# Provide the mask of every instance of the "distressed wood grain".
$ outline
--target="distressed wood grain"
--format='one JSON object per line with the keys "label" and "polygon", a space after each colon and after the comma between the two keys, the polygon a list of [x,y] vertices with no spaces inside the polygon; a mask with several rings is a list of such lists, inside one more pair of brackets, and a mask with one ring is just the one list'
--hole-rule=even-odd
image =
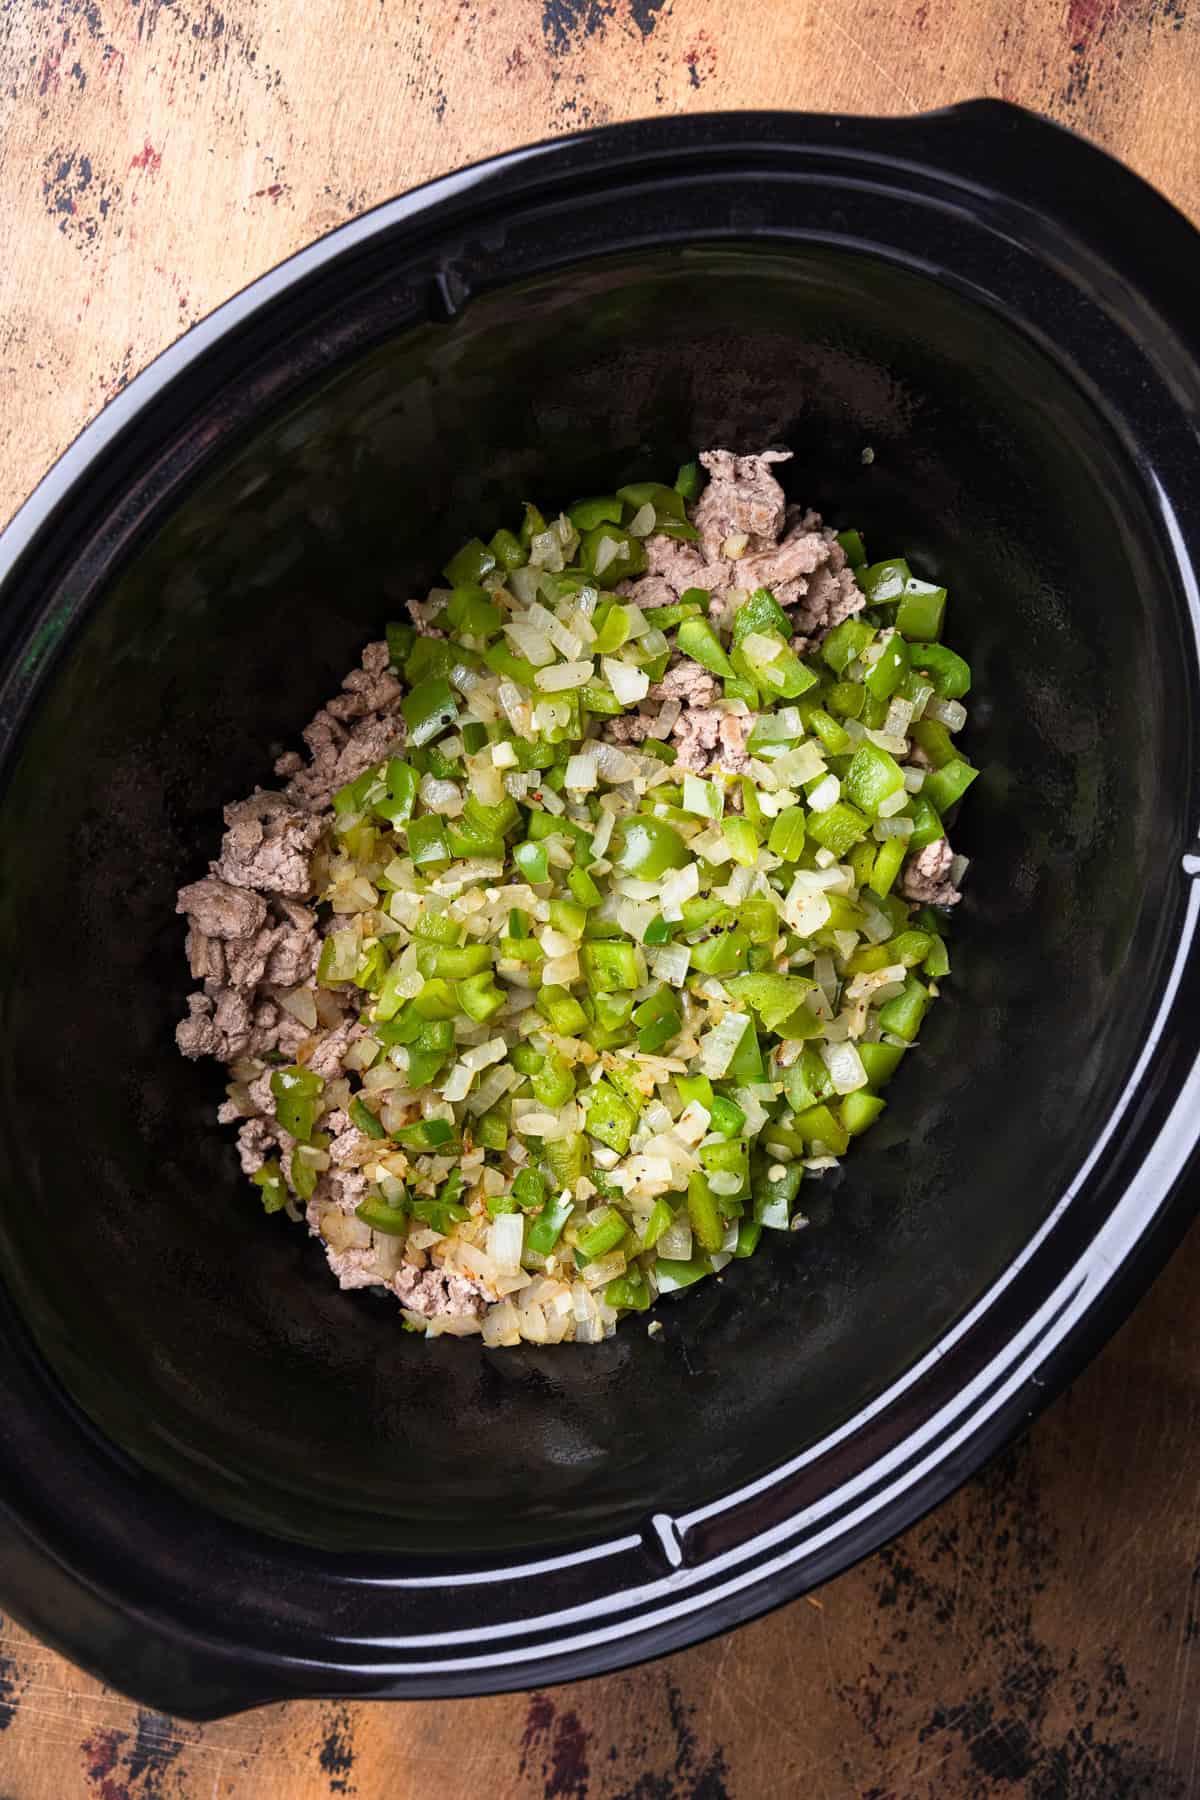
{"label": "distressed wood grain", "polygon": [[[655,112],[762,105],[895,113],[989,93],[1033,105],[1090,134],[1200,217],[1200,129],[1191,103],[1200,71],[1197,0],[938,0],[742,0],[306,0],[301,8],[231,0],[0,0],[0,518],[9,515],[83,424],[164,346],[234,290],[318,234],[417,181],[524,140]],[[813,1597],[733,1635],[644,1669],[548,1692],[440,1706],[291,1705],[200,1728],[134,1707],[6,1623],[0,1631],[0,1792],[6,1800],[376,1800],[472,1800],[481,1789],[501,1800],[1001,1800],[1119,1800],[1199,1795],[1200,1703],[1200,1359],[1192,1324],[1200,1260],[1195,1234],[1130,1324],[1028,1438],[901,1540]]]}

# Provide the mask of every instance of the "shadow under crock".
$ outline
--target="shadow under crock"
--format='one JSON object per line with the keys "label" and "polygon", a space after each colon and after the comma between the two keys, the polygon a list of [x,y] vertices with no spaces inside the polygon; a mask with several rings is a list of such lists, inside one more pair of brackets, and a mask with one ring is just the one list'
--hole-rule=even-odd
{"label": "shadow under crock", "polygon": [[[722,247],[591,264],[474,299],[453,323],[417,327],[330,378],[197,489],[128,565],[59,659],[0,810],[3,1267],[48,1362],[101,1430],[188,1495],[270,1531],[320,1544],[478,1553],[619,1531],[657,1508],[694,1508],[811,1445],[906,1370],[1018,1255],[1083,1160],[1141,1045],[1179,895],[1167,882],[1187,832],[1170,721],[1187,702],[1156,524],[1106,423],[1035,345],[944,286],[854,253]],[[984,767],[954,841],[975,859],[954,930],[948,994],[889,1093],[886,1116],[835,1175],[805,1188],[810,1229],[769,1237],[758,1256],[662,1308],[658,1340],[634,1317],[603,1347],[485,1352],[477,1340],[428,1342],[403,1332],[395,1303],[335,1289],[318,1244],[260,1209],[215,1118],[219,1073],[179,1059],[171,1037],[188,985],[174,891],[216,853],[221,804],[249,791],[407,595],[421,593],[462,537],[511,519],[526,495],[554,503],[674,466],[701,445],[792,445],[788,493],[865,532],[872,556],[907,552],[921,573],[950,585],[949,637],[976,669],[967,747]]]}

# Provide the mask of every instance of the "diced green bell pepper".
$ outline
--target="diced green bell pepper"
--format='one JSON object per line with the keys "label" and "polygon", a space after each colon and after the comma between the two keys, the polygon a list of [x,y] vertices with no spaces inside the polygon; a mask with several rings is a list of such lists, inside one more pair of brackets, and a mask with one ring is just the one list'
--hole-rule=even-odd
{"label": "diced green bell pepper", "polygon": [[407,742],[414,747],[422,746],[454,723],[457,717],[457,706],[454,693],[444,676],[438,676],[417,684],[402,700],[402,709],[407,725]]}
{"label": "diced green bell pepper", "polygon": [[444,1154],[449,1154],[452,1146],[457,1145],[457,1132],[451,1122],[442,1118],[426,1118],[400,1128],[394,1134],[396,1141],[404,1147],[420,1151],[439,1151]]}
{"label": "diced green bell pepper", "polygon": [[848,1135],[853,1137],[868,1129],[876,1120],[885,1108],[887,1102],[863,1089],[845,1095],[840,1108],[840,1121]]}
{"label": "diced green bell pepper", "polygon": [[742,1131],[746,1123],[746,1113],[735,1101],[722,1094],[713,1094],[710,1111],[712,1129],[727,1137],[737,1137]]}
{"label": "diced green bell pepper", "polygon": [[549,866],[547,852],[543,843],[527,841],[515,845],[512,850],[512,858],[517,868],[526,881],[534,886],[549,881]]}
{"label": "diced green bell pepper", "polygon": [[681,465],[674,484],[677,493],[687,502],[694,502],[699,496],[705,485],[705,479],[701,465],[696,461],[690,461]]}
{"label": "diced green bell pepper", "polygon": [[[603,523],[582,534],[578,556],[580,565],[599,588],[611,589],[619,582],[644,573],[647,565],[646,552],[641,542],[613,524]],[[602,561],[605,565],[598,570],[597,564]]]}
{"label": "diced green bell pepper", "polygon": [[573,1210],[572,1198],[568,1195],[549,1198],[539,1215],[530,1218],[526,1224],[524,1236],[524,1252],[547,1257],[554,1249]]}
{"label": "diced green bell pepper", "polygon": [[580,1230],[576,1239],[576,1248],[591,1261],[608,1254],[618,1246],[626,1235],[628,1228],[626,1221],[614,1207],[601,1208],[597,1218]]}
{"label": "diced green bell pepper", "polygon": [[908,850],[917,851],[945,836],[945,828],[939,814],[927,797],[928,780],[925,785],[915,796],[905,812],[914,820],[914,829],[906,841]]}
{"label": "diced green bell pepper", "polygon": [[872,627],[860,619],[852,617],[843,621],[832,629],[823,640],[820,653],[827,665],[840,675],[873,640],[875,633]]}
{"label": "diced green bell pepper", "polygon": [[810,813],[807,820],[807,832],[809,837],[818,844],[830,850],[839,858],[844,856],[852,846],[868,834],[868,821],[855,806],[840,800],[827,810],[819,813]]}
{"label": "diced green bell pepper", "polygon": [[347,1109],[349,1120],[357,1129],[373,1138],[384,1138],[387,1134],[385,1128],[375,1113],[370,1110],[360,1098],[354,1098]]}
{"label": "diced green bell pepper", "polygon": [[688,1287],[711,1273],[711,1264],[706,1257],[693,1257],[689,1262],[659,1257],[653,1267],[660,1294],[667,1294]]}
{"label": "diced green bell pepper", "polygon": [[483,1023],[504,1007],[506,994],[495,984],[491,971],[483,971],[456,982],[456,992],[460,1008],[477,1023]]}
{"label": "diced green bell pepper", "polygon": [[741,1007],[748,1007],[757,1014],[765,1030],[774,1031],[804,1003],[805,997],[813,988],[814,982],[807,976],[765,971],[734,976],[726,984]]}
{"label": "diced green bell pepper", "polygon": [[951,649],[938,643],[921,643],[911,652],[912,667],[919,673],[926,673],[937,694],[944,699],[960,699],[971,690],[972,672],[968,662]]}
{"label": "diced green bell pepper", "polygon": [[688,1213],[694,1237],[704,1250],[711,1252],[721,1251],[725,1227],[717,1199],[704,1176],[697,1172],[689,1176],[687,1194]]}
{"label": "diced green bell pepper", "polygon": [[653,1247],[674,1219],[673,1208],[665,1198],[659,1197],[654,1202],[649,1215],[641,1243],[642,1251]]}
{"label": "diced green bell pepper", "polygon": [[906,856],[911,839],[891,837],[880,844],[876,852],[869,882],[870,889],[881,899],[889,894]]}
{"label": "diced green bell pepper", "polygon": [[942,767],[930,772],[920,793],[943,815],[960,800],[980,771],[962,759],[957,757]]}
{"label": "diced green bell pepper", "polygon": [[644,1311],[650,1306],[651,1300],[648,1284],[643,1273],[635,1267],[629,1270],[623,1275],[610,1280],[605,1286],[604,1293],[605,1303],[619,1310]]}
{"label": "diced green bell pepper", "polygon": [[730,975],[745,968],[750,942],[747,934],[736,928],[702,940],[691,948],[691,969],[701,974],[721,976]]}
{"label": "diced green bell pepper", "polygon": [[402,1206],[392,1206],[383,1196],[365,1198],[355,1209],[356,1216],[374,1231],[386,1235],[405,1236],[409,1228],[409,1216]]}
{"label": "diced green bell pepper", "polygon": [[896,614],[896,627],[907,639],[932,642],[940,636],[943,625],[947,593],[946,589],[911,578],[906,584]]}
{"label": "diced green bell pepper", "polygon": [[682,868],[689,860],[688,849],[682,838],[667,821],[642,814],[634,814],[622,819],[614,829],[609,848],[610,859],[620,872],[642,880],[655,881],[673,869]]}
{"label": "diced green bell pepper", "polygon": [[472,538],[457,551],[443,567],[443,574],[451,587],[455,587],[479,583],[484,575],[489,573],[496,567],[497,559],[493,551],[478,538]]}
{"label": "diced green bell pepper", "polygon": [[736,672],[712,626],[704,618],[688,618],[679,625],[676,635],[676,646],[679,651],[713,673],[725,678],[734,676]]}
{"label": "diced green bell pepper", "polygon": [[492,601],[486,589],[475,586],[460,586],[452,589],[446,608],[447,623],[455,633],[473,636],[490,636],[499,631],[502,621],[500,610]]}
{"label": "diced green bell pepper", "polygon": [[621,1155],[626,1152],[637,1122],[637,1111],[607,1080],[601,1080],[586,1090],[581,1097],[585,1112],[587,1132]]}
{"label": "diced green bell pepper", "polygon": [[870,818],[876,817],[881,803],[904,788],[904,774],[902,768],[890,754],[868,741],[859,744],[843,781],[843,791],[849,800]]}
{"label": "diced green bell pepper", "polygon": [[910,974],[902,994],[884,1004],[878,1011],[880,1030],[912,1042],[916,1038],[925,1013],[931,1001],[930,993],[917,978]]}
{"label": "diced green bell pepper", "polygon": [[910,654],[908,646],[903,637],[897,632],[887,639],[880,655],[867,671],[864,677],[864,687],[878,700],[887,700],[893,695],[908,672],[910,665]]}
{"label": "diced green bell pepper", "polygon": [[260,1168],[251,1175],[251,1179],[260,1189],[262,1206],[265,1213],[271,1214],[283,1209],[287,1205],[288,1191],[278,1158],[267,1159]]}
{"label": "diced green bell pepper", "polygon": [[634,1010],[633,1021],[638,1027],[638,1048],[644,1053],[653,1053],[659,1050],[678,1034],[683,1024],[680,1008],[672,989],[662,988]]}
{"label": "diced green bell pepper", "polygon": [[622,501],[615,495],[586,498],[578,501],[568,508],[568,516],[572,523],[581,534],[592,530],[600,524],[607,522],[620,525],[623,515]]}
{"label": "diced green bell pepper", "polygon": [[886,1085],[896,1070],[905,1053],[901,1046],[881,1042],[869,1043],[860,1042],[858,1046],[859,1054],[868,1077],[868,1084],[873,1090]]}
{"label": "diced green bell pepper", "polygon": [[834,1155],[843,1155],[848,1145],[848,1134],[840,1119],[836,1117],[828,1105],[821,1103],[796,1116],[795,1128],[807,1145],[823,1144]]}
{"label": "diced green bell pepper", "polygon": [[275,1101],[275,1116],[282,1129],[300,1142],[306,1142],[312,1137],[319,1108],[319,1100],[325,1085],[322,1077],[295,1064],[272,1071],[270,1085]]}
{"label": "diced green bell pepper", "polygon": [[739,1220],[737,1242],[732,1254],[737,1259],[745,1259],[754,1253],[758,1246],[763,1228],[762,1224],[750,1217],[744,1217]]}
{"label": "diced green bell pepper", "polygon": [[488,548],[496,560],[496,566],[508,571],[525,566],[528,560],[528,553],[518,537],[504,527],[498,529],[489,542]]}

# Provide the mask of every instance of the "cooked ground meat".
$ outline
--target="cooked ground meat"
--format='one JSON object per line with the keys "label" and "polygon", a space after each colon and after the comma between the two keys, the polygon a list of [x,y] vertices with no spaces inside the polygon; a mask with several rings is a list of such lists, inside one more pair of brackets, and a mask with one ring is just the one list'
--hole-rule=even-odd
{"label": "cooked ground meat", "polygon": [[284,916],[266,965],[266,980],[279,986],[292,987],[306,982],[315,972],[320,950],[320,943],[315,914],[307,908],[289,900],[281,900],[278,907]]}
{"label": "cooked ground meat", "polygon": [[222,1062],[231,1062],[244,1054],[249,1047],[252,1021],[251,1008],[246,996],[230,989],[222,989],[215,1001],[208,994],[196,993],[188,997],[189,1016],[176,1027],[176,1042],[183,1055],[194,1058],[209,1054]]}
{"label": "cooked ground meat", "polygon": [[696,545],[656,534],[646,539],[647,574],[621,584],[619,591],[645,609],[676,603],[686,589],[697,586],[711,593],[709,620],[717,629],[727,628],[746,595],[765,586],[784,608],[792,608],[799,654],[816,645],[828,630],[866,605],[835,534],[815,512],[787,506],[772,465],[788,460],[789,452],[769,451],[744,457],[718,449],[700,458],[713,475],[694,512],[702,543]]}
{"label": "cooked ground meat", "polygon": [[947,839],[941,838],[929,844],[907,860],[901,876],[901,889],[906,897],[920,904],[951,906],[961,901],[961,894],[953,885],[949,878],[954,855]]}
{"label": "cooked ground meat", "polygon": [[187,915],[193,929],[209,938],[230,939],[252,937],[264,923],[267,915],[266,903],[259,894],[211,876],[179,889],[175,912]]}
{"label": "cooked ground meat", "polygon": [[213,873],[234,886],[299,899],[307,897],[311,890],[310,861],[323,830],[321,819],[304,814],[284,795],[258,789],[247,799],[224,808],[227,827],[219,859],[212,865]]}
{"label": "cooked ground meat", "polygon": [[394,1277],[394,1287],[403,1305],[411,1311],[427,1318],[443,1316],[460,1318],[479,1317],[486,1303],[486,1295],[475,1283],[465,1277],[434,1268],[419,1271],[405,1265]]}
{"label": "cooked ground meat", "polygon": [[675,766],[679,771],[699,774],[709,767],[718,745],[722,714],[714,708],[702,708],[696,707],[682,713],[672,732],[677,744],[678,754]]}
{"label": "cooked ground meat", "polygon": [[753,718],[727,712],[722,716],[718,730],[719,738],[718,765],[727,772],[733,774],[744,774],[749,767],[750,757],[745,747],[746,741],[753,724]]}
{"label": "cooked ground meat", "polygon": [[387,1277],[379,1265],[379,1252],[374,1245],[366,1247],[353,1247],[339,1251],[332,1246],[325,1247],[330,1270],[336,1275],[340,1289],[349,1290],[382,1285]]}
{"label": "cooked ground meat", "polygon": [[652,534],[645,542],[647,561],[647,575],[644,580],[656,578],[667,582],[674,600],[689,587],[709,585],[704,579],[707,572],[707,562],[696,546],[661,534]]}
{"label": "cooked ground meat", "polygon": [[[678,598],[677,590],[666,577],[656,574],[649,574],[635,580],[628,580],[618,584],[617,592],[633,601],[644,611],[667,605],[675,604]],[[665,543],[670,540],[650,540]]]}
{"label": "cooked ground meat", "polygon": [[308,1067],[315,1073],[328,1080],[334,1079],[343,1072],[343,1058],[352,1041],[363,1034],[363,1028],[357,1019],[347,1019],[321,1038],[308,1060]]}
{"label": "cooked ground meat", "polygon": [[650,687],[647,699],[659,703],[668,699],[678,699],[686,706],[709,706],[719,697],[720,689],[717,677],[689,658],[682,658],[678,663],[668,668],[662,680]]}
{"label": "cooked ground meat", "polygon": [[756,455],[738,456],[720,449],[702,453],[700,460],[711,477],[696,506],[693,518],[708,560],[715,561],[727,553],[725,546],[731,537],[747,538],[746,551],[751,552],[773,546],[783,527],[786,503],[783,490],[772,472],[772,465],[790,460],[792,452],[784,450],[766,450]]}
{"label": "cooked ground meat", "polygon": [[606,740],[619,746],[641,743],[652,733],[655,721],[652,715],[640,715],[631,713],[605,720],[603,735]]}
{"label": "cooked ground meat", "polygon": [[[276,775],[286,778],[285,792],[290,803],[309,809],[324,809],[334,792],[403,742],[406,727],[400,705],[403,689],[389,672],[387,643],[378,640],[365,647],[361,668],[350,672],[343,681],[343,692],[318,712],[302,734],[312,757],[308,767],[296,752],[285,753],[275,764]],[[426,635],[443,636],[430,628]]]}

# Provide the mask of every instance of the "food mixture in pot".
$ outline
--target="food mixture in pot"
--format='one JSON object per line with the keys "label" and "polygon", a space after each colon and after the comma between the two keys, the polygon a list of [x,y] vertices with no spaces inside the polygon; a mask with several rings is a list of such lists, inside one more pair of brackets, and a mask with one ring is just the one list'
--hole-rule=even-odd
{"label": "food mixture in pot", "polygon": [[277,787],[229,805],[219,857],[178,896],[196,990],[176,1037],[184,1056],[218,1058],[232,1078],[221,1112],[264,1209],[307,1222],[340,1286],[390,1292],[412,1330],[481,1334],[488,1345],[602,1341],[622,1318],[756,1253],[763,1235],[803,1227],[803,1184],[829,1169],[886,1108],[882,1091],[912,1047],[950,966],[944,936],[966,861],[951,851],[944,821],[978,773],[955,745],[972,676],[966,661],[940,642],[947,595],[896,559],[869,564],[861,537],[786,502],[776,471],[791,453],[711,450],[670,486],[646,481],[579,502],[549,522],[530,504],[519,529],[468,541],[444,568],[445,580],[374,644],[303,733],[308,753],[280,757]]}

